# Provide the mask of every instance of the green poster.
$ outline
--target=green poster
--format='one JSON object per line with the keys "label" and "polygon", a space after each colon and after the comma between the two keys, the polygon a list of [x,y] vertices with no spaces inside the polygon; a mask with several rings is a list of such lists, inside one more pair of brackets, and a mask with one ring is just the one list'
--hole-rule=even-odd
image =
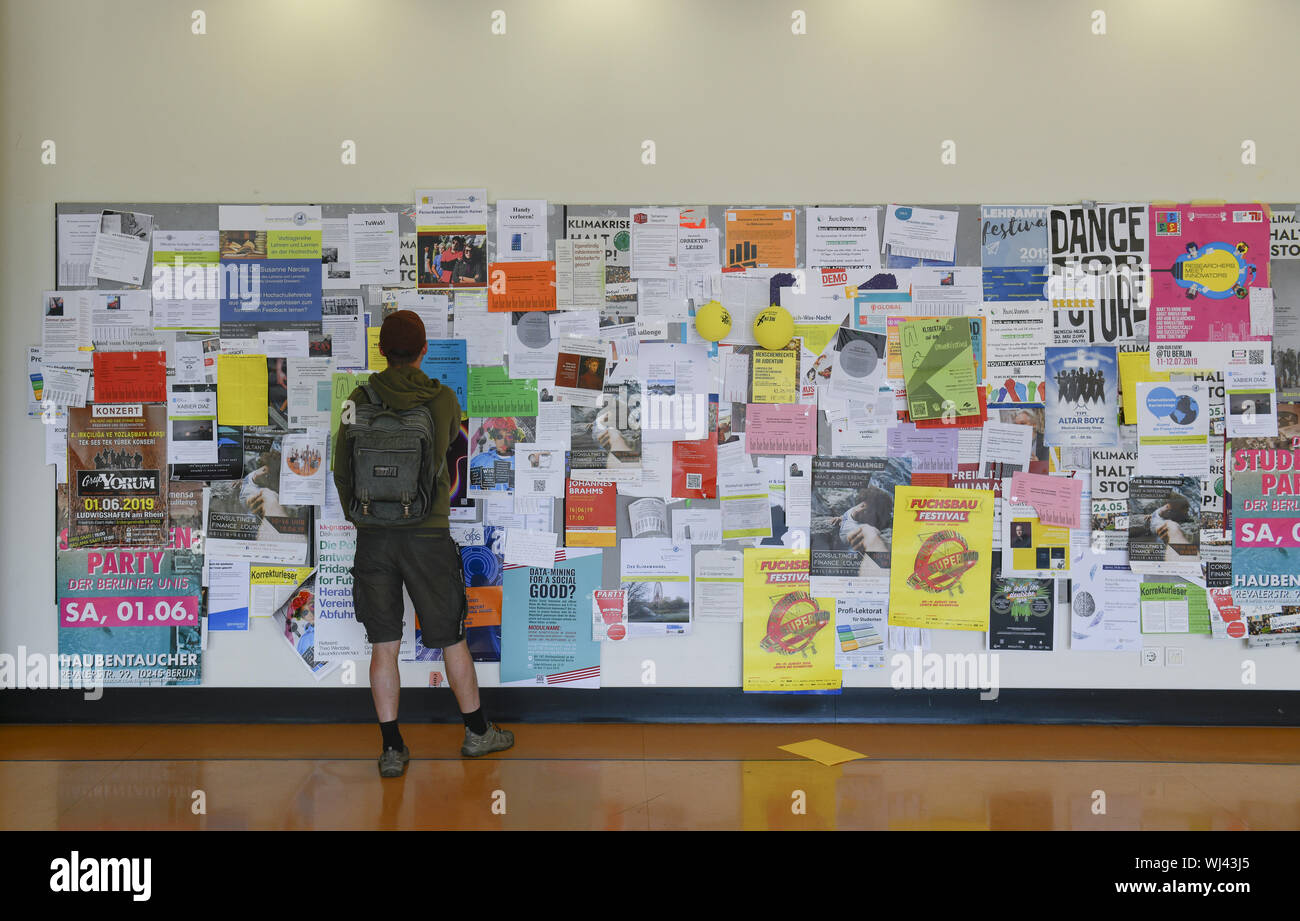
{"label": "green poster", "polygon": [[537,383],[535,379],[509,379],[503,366],[471,367],[469,373],[468,413],[472,416],[482,417],[499,416],[536,416],[538,412],[538,400]]}
{"label": "green poster", "polygon": [[908,409],[912,421],[936,419],[979,414],[978,389],[970,323],[967,317],[905,320],[900,325],[900,346]]}
{"label": "green poster", "polygon": [[1141,615],[1141,632],[1145,634],[1174,633],[1181,634],[1211,634],[1207,596],[1205,589],[1185,581],[1175,582],[1143,582],[1139,588],[1139,595]]}

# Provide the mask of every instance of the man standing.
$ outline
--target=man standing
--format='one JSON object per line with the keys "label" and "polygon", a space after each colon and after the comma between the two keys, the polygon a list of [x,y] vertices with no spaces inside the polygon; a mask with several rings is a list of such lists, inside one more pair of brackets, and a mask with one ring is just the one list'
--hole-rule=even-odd
{"label": "man standing", "polygon": [[[400,412],[423,406],[432,421],[434,437],[432,448],[434,478],[428,515],[415,524],[399,525],[366,520],[368,503],[354,492],[352,431],[348,422],[341,422],[335,440],[334,477],[345,516],[357,526],[357,546],[352,572],[355,615],[372,645],[370,684],[384,744],[378,767],[382,777],[398,777],[404,773],[411,754],[398,729],[399,677],[398,655],[403,629],[403,585],[410,594],[422,632],[421,643],[428,648],[442,648],[447,676],[463,717],[465,732],[461,755],[475,757],[509,748],[514,744],[514,734],[487,721],[482,713],[474,666],[465,637],[467,606],[459,550],[449,533],[449,476],[443,457],[460,427],[460,409],[454,391],[425,375],[419,366],[427,350],[424,325],[418,314],[403,309],[387,317],[380,331],[379,350],[388,361],[387,369],[369,377],[368,386],[388,410]],[[366,387],[358,387],[350,396],[351,405],[371,403]]]}

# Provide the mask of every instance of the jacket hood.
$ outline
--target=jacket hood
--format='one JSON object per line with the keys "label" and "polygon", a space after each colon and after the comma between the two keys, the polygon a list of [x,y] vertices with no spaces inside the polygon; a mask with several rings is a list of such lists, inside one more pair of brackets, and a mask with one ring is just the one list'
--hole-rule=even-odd
{"label": "jacket hood", "polygon": [[384,403],[396,410],[405,410],[432,400],[442,386],[438,381],[430,379],[419,367],[412,365],[406,366],[391,366],[369,378],[369,383]]}

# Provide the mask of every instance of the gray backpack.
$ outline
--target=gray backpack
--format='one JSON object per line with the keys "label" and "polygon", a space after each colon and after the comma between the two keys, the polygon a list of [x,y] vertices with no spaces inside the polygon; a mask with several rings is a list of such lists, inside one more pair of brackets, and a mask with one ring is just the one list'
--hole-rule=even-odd
{"label": "gray backpack", "polygon": [[362,384],[370,403],[355,405],[355,422],[350,426],[353,490],[350,512],[355,521],[399,526],[420,524],[431,513],[436,481],[446,457],[435,463],[435,432],[432,411],[423,404],[402,411],[386,407],[369,384]]}

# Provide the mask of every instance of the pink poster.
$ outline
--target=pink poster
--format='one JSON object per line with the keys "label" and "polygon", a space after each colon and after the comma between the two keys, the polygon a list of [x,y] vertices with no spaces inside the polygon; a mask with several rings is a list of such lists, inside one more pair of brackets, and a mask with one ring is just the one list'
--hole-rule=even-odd
{"label": "pink poster", "polygon": [[1151,309],[1152,368],[1222,367],[1232,361],[1243,363],[1251,360],[1245,343],[1268,341],[1269,335],[1252,335],[1250,288],[1269,288],[1269,215],[1266,206],[1254,203],[1218,205],[1152,205],[1150,211]]}

